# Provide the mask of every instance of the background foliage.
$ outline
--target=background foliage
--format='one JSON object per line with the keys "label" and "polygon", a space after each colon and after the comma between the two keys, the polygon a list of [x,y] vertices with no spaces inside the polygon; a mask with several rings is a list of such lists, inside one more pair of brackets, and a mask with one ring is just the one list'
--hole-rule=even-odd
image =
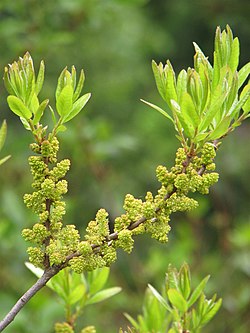
{"label": "background foliage", "polygon": [[[151,69],[151,60],[166,62],[169,57],[176,70],[192,65],[192,41],[196,41],[211,60],[215,26],[220,25],[223,29],[228,22],[235,35],[239,37],[241,45],[241,66],[249,60],[249,2],[245,0],[164,1],[130,0],[66,0],[44,1],[26,0],[19,2],[2,0],[0,4],[0,44],[1,50],[0,69],[29,50],[37,64],[44,58],[46,65],[45,87],[41,97],[49,96],[53,102],[57,77],[65,65],[70,67],[73,63],[78,70],[83,67],[86,75],[86,92],[91,91],[92,97],[83,114],[73,121],[63,138],[62,147],[62,156],[72,159],[72,167],[68,177],[69,186],[67,222],[76,224],[83,232],[87,223],[100,207],[106,207],[112,218],[121,213],[123,197],[128,192],[140,197],[148,190],[155,191],[158,186],[154,176],[155,166],[164,163],[171,166],[178,143],[170,124],[138,100],[142,98],[160,104]],[[128,323],[122,313],[127,312],[135,316],[140,312],[144,291],[148,282],[160,289],[169,262],[179,267],[185,260],[190,264],[193,277],[197,280],[211,272],[212,277],[208,286],[223,299],[223,307],[213,321],[204,332],[234,332],[247,333],[249,325],[250,295],[249,285],[250,267],[248,258],[250,253],[249,174],[250,157],[247,153],[247,144],[249,140],[249,122],[245,122],[230,138],[225,139],[217,157],[217,168],[221,178],[208,197],[199,197],[200,208],[187,215],[174,216],[169,244],[163,245],[143,237],[138,237],[134,251],[130,256],[120,253],[119,260],[112,266],[110,284],[121,286],[124,291],[111,300],[86,310],[83,324],[96,324],[98,332],[117,332],[120,326],[126,327]],[[13,156],[1,169],[0,232],[0,282],[1,316],[32,283],[35,279],[23,264],[26,259],[26,245],[20,235],[22,228],[30,225],[33,217],[25,208],[21,196],[30,190],[31,179],[27,161],[30,138],[12,113],[8,111],[5,91],[1,82],[1,119],[6,118],[8,123],[8,137],[2,154]],[[53,323],[63,315],[63,309],[48,289],[36,296],[5,333],[36,333],[52,332]]]}

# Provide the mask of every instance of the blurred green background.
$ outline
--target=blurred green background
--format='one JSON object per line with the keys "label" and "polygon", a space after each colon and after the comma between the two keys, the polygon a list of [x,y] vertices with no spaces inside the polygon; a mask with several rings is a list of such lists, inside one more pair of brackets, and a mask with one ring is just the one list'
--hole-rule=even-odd
{"label": "blurred green background", "polygon": [[[121,213],[124,195],[129,193],[142,198],[148,190],[155,192],[159,188],[154,175],[157,164],[172,165],[178,144],[170,124],[161,116],[139,101],[140,97],[162,106],[156,89],[151,69],[151,60],[166,62],[169,57],[176,71],[192,65],[194,50],[191,42],[196,41],[207,56],[212,59],[214,32],[218,24],[224,29],[227,22],[241,42],[241,66],[249,60],[250,4],[249,0],[154,0],[26,0],[18,1],[0,0],[0,66],[2,73],[5,65],[12,62],[27,51],[31,53],[37,68],[41,59],[46,61],[46,78],[41,98],[49,97],[53,106],[57,78],[63,67],[75,65],[77,69],[84,68],[86,76],[85,92],[92,92],[92,97],[84,112],[69,124],[68,129],[61,137],[61,158],[66,157],[72,159],[72,167],[68,175],[69,191],[66,200],[69,208],[64,222],[76,224],[83,234],[88,222],[100,207],[106,207],[112,220]],[[121,326],[126,327],[128,323],[122,313],[127,312],[134,316],[140,312],[144,291],[148,282],[160,289],[169,262],[178,267],[186,260],[190,265],[195,282],[210,273],[211,277],[208,286],[208,294],[216,292],[223,298],[223,307],[203,332],[238,333],[248,333],[250,324],[250,226],[249,200],[250,196],[249,149],[250,125],[248,121],[223,142],[217,157],[217,169],[220,174],[220,181],[206,198],[199,195],[200,208],[187,215],[172,216],[169,244],[162,245],[145,237],[137,237],[132,255],[119,253],[119,260],[112,266],[110,284],[123,287],[123,292],[102,304],[87,308],[80,325],[95,324],[99,333],[116,333]],[[34,222],[34,217],[25,207],[22,200],[23,194],[31,191],[31,179],[27,162],[29,154],[28,146],[32,139],[29,133],[23,129],[17,117],[8,110],[5,90],[1,81],[1,119],[8,119],[8,138],[2,155],[12,154],[12,158],[0,170],[1,197],[0,208],[0,317],[4,315],[27,288],[35,281],[35,277],[25,268],[24,263],[27,259],[25,242],[20,235],[21,230]],[[6,329],[6,333],[53,333],[53,323],[63,319],[63,309],[57,298],[49,290],[43,289],[21,312],[10,327]]]}

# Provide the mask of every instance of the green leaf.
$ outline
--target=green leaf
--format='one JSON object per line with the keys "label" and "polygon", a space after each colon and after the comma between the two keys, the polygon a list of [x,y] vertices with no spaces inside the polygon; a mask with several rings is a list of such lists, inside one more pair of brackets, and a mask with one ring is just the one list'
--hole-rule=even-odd
{"label": "green leaf", "polygon": [[195,130],[191,122],[189,122],[184,118],[179,105],[178,104],[175,100],[171,100],[172,112],[173,110],[174,118],[174,122],[179,133],[179,125],[181,125],[181,131],[183,129],[186,136],[190,138],[193,138],[195,133]]}
{"label": "green leaf", "polygon": [[182,98],[183,93],[187,91],[187,72],[184,70],[182,70],[179,74],[177,78],[176,92],[177,94],[177,101],[179,104]]}
{"label": "green leaf", "polygon": [[166,97],[165,92],[166,94],[165,88],[165,84],[164,86],[162,77],[163,73],[163,65],[161,62],[158,66],[154,60],[152,62],[152,67],[156,83],[157,88],[162,98],[166,101]]}
{"label": "green leaf", "polygon": [[44,80],[44,76],[45,68],[44,61],[41,61],[39,70],[37,78],[35,85],[35,89],[36,95],[38,95],[42,88]]}
{"label": "green leaf", "polygon": [[208,275],[209,276],[205,277],[195,289],[192,293],[188,301],[188,307],[191,307],[196,301],[199,297],[203,291],[206,285],[208,280],[209,280],[210,276]]}
{"label": "green leaf", "polygon": [[100,302],[109,298],[115,295],[121,291],[122,289],[119,287],[114,287],[106,289],[98,292],[89,299],[87,300],[86,304],[92,304]]}
{"label": "green leaf", "polygon": [[84,71],[82,70],[81,69],[79,80],[77,86],[73,95],[73,102],[75,102],[79,97],[83,88],[84,83],[85,79]]}
{"label": "green leaf", "polygon": [[64,77],[65,79],[65,74],[67,70],[67,67],[65,67],[60,74],[58,80],[55,96],[56,96],[56,100],[58,100],[59,96],[60,95],[62,90],[65,85],[65,84],[64,80],[65,81]]}
{"label": "green leaf", "polygon": [[166,80],[165,87],[165,93],[166,99],[165,99],[169,107],[171,108],[171,100],[177,100],[176,84],[175,73],[171,64],[169,60],[168,60],[166,65],[164,69],[165,76]]}
{"label": "green leaf", "polygon": [[159,107],[153,104],[142,99],[140,99],[142,102],[148,105],[154,109],[159,112],[167,118],[173,123],[174,123],[174,121],[172,117],[165,111]]}
{"label": "green leaf", "polygon": [[83,283],[81,284],[80,284],[74,288],[72,292],[70,293],[69,298],[69,304],[72,305],[76,303],[81,300],[84,296],[86,292],[86,289]]}
{"label": "green leaf", "polygon": [[231,117],[231,119],[236,118],[236,122],[237,121],[238,115],[242,107],[243,111],[243,115],[246,115],[249,111],[249,105],[250,87],[250,83],[243,88],[243,89],[241,93],[239,101],[235,102],[231,107],[228,113]]}
{"label": "green leaf", "polygon": [[133,317],[126,313],[124,313],[124,315],[133,326],[135,329],[139,330],[140,328],[139,324],[137,322]]}
{"label": "green leaf", "polygon": [[9,155],[5,157],[0,160],[0,165],[1,165],[7,161],[11,156],[12,155]]}
{"label": "green leaf", "polygon": [[9,70],[9,69],[10,68],[6,67],[4,69],[4,84],[6,89],[10,95],[15,95],[16,93],[15,89],[13,87],[10,80],[9,79],[9,74],[8,76]]}
{"label": "green leaf", "polygon": [[27,121],[28,120],[22,117],[20,117],[20,119],[25,129],[31,131],[31,127],[29,122]]}
{"label": "green leaf", "polygon": [[221,108],[228,94],[228,90],[227,89],[222,87],[222,85],[218,85],[216,89],[211,97],[211,103],[209,107],[207,109],[201,122],[199,126],[199,132],[206,131],[212,122],[214,117],[216,116],[216,113],[220,113],[221,112]]}
{"label": "green leaf", "polygon": [[231,46],[231,52],[230,57],[228,62],[229,66],[233,72],[236,71],[239,63],[239,51],[240,53],[239,46],[239,41],[237,37],[233,40],[233,42]]}
{"label": "green leaf", "polygon": [[35,114],[39,106],[39,101],[37,95],[34,93],[32,96],[31,101],[30,99],[29,107],[32,113]]}
{"label": "green leaf", "polygon": [[244,112],[243,111],[244,116],[248,114],[250,111],[250,84],[249,84],[244,87],[242,92],[240,98],[239,104],[241,104],[241,106]]}
{"label": "green leaf", "polygon": [[35,276],[39,278],[43,275],[44,271],[43,269],[42,271],[42,269],[35,266],[31,263],[29,262],[25,262],[25,265]]}
{"label": "green leaf", "polygon": [[51,113],[52,119],[55,126],[57,124],[57,120],[55,114],[55,113],[52,107],[50,105],[48,106]]}
{"label": "green leaf", "polygon": [[9,106],[12,111],[20,117],[22,117],[26,119],[30,119],[32,117],[32,113],[31,112],[18,97],[11,95],[7,97],[7,101]]}
{"label": "green leaf", "polygon": [[64,119],[63,123],[65,123],[69,121],[77,115],[84,107],[90,98],[91,97],[91,93],[87,93],[79,98],[73,105],[72,109],[69,115]]}
{"label": "green leaf", "polygon": [[200,120],[194,104],[191,96],[186,92],[184,92],[181,100],[180,107],[181,113],[184,119],[186,124],[188,124],[189,128],[192,125],[193,128],[197,128],[199,124]]}
{"label": "green leaf", "polygon": [[208,322],[211,321],[211,320],[215,315],[218,311],[221,306],[222,302],[222,299],[219,299],[218,301],[212,304],[209,310],[204,316],[202,319],[202,323],[203,325]]}
{"label": "green leaf", "polygon": [[178,310],[182,312],[186,312],[188,309],[188,302],[187,302],[179,291],[175,289],[169,289],[167,292],[168,297],[173,306],[175,306]]}
{"label": "green leaf", "polygon": [[34,125],[38,124],[44,112],[44,111],[48,105],[49,101],[47,98],[46,100],[45,100],[40,104],[35,113],[35,115],[33,121]]}
{"label": "green leaf", "polygon": [[73,95],[73,89],[71,85],[66,85],[62,90],[56,102],[56,106],[58,114],[63,118],[66,118],[70,113],[72,109],[73,103],[73,99],[72,101]]}
{"label": "green leaf", "polygon": [[7,130],[7,125],[6,120],[4,120],[1,126],[0,131],[0,150],[1,150],[4,144],[6,138]]}
{"label": "green leaf", "polygon": [[239,82],[239,88],[241,87],[249,75],[250,73],[250,62],[249,62],[241,68],[238,74]]}
{"label": "green leaf", "polygon": [[148,284],[148,287],[154,296],[160,303],[163,307],[167,309],[170,313],[172,312],[172,308],[170,306],[167,302],[162,296],[152,285]]}
{"label": "green leaf", "polygon": [[57,132],[62,132],[66,131],[67,127],[63,125],[59,125],[57,128],[56,132],[59,133]]}
{"label": "green leaf", "polygon": [[219,124],[215,129],[211,131],[211,133],[207,138],[208,141],[212,140],[219,139],[224,136],[227,132],[230,126],[231,121],[231,117],[230,116],[226,116],[226,117],[222,119],[222,120]]}
{"label": "green leaf", "polygon": [[107,281],[109,275],[110,269],[107,267],[102,267],[104,268],[94,270],[94,271],[88,273],[88,277],[89,289],[90,294],[94,294],[103,288],[103,287]]}
{"label": "green leaf", "polygon": [[191,283],[190,278],[190,273],[189,268],[187,264],[183,264],[180,270],[179,275],[179,284],[180,290],[185,300],[187,300],[189,296],[191,291],[190,284]]}

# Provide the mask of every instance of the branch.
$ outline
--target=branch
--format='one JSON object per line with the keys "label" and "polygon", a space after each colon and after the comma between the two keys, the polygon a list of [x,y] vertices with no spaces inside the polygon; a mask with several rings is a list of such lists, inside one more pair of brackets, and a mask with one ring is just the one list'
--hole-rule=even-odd
{"label": "branch", "polygon": [[38,291],[44,287],[49,280],[61,270],[61,267],[57,266],[52,266],[45,270],[44,273],[41,278],[39,278],[33,286],[25,292],[8,313],[0,323],[0,332],[1,332],[14,320],[16,316],[20,311],[27,303]]}

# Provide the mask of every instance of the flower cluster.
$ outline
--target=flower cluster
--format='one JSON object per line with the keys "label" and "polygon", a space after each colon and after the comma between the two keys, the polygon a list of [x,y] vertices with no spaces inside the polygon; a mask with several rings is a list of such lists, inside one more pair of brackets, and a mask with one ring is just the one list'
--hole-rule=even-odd
{"label": "flower cluster", "polygon": [[[30,261],[37,266],[43,267],[46,257],[49,258],[50,265],[59,264],[65,261],[67,256],[77,249],[79,237],[78,231],[76,231],[74,226],[69,226],[63,227],[62,220],[65,210],[65,203],[61,198],[67,191],[67,182],[64,178],[70,166],[70,162],[67,158],[57,163],[57,153],[59,149],[59,145],[58,141],[55,137],[50,140],[45,140],[39,144],[35,143],[31,145],[31,149],[38,154],[29,158],[29,163],[33,177],[33,181],[32,186],[35,191],[31,194],[24,194],[24,201],[26,206],[39,216],[39,221],[33,225],[32,229],[24,229],[22,233],[25,240],[34,243],[36,247],[29,247],[28,250]],[[54,166],[50,167],[51,163]]]}
{"label": "flower cluster", "polygon": [[34,181],[32,185],[34,189],[33,193],[24,195],[24,200],[28,208],[32,209],[39,217],[39,221],[30,229],[23,229],[23,236],[28,242],[33,242],[36,246],[28,248],[30,261],[37,266],[46,267],[50,265],[56,265],[60,267],[70,266],[75,272],[79,273],[110,265],[116,260],[118,247],[129,253],[133,248],[135,235],[147,233],[153,238],[161,242],[167,242],[170,229],[170,215],[175,212],[188,211],[198,206],[197,201],[189,197],[189,193],[198,192],[204,194],[208,193],[209,189],[218,179],[218,174],[214,172],[215,147],[211,143],[206,143],[200,153],[189,155],[184,148],[179,148],[176,154],[175,165],[169,170],[164,166],[158,166],[156,170],[156,176],[161,185],[155,197],[151,192],[147,192],[145,199],[137,199],[131,194],[126,195],[123,207],[125,212],[114,220],[114,232],[110,234],[108,212],[104,209],[100,209],[97,213],[95,219],[89,222],[83,241],[74,225],[63,226],[62,219],[65,212],[65,204],[61,197],[67,192],[67,182],[64,178],[70,166],[70,161],[66,159],[58,162],[56,157],[59,146],[56,137],[50,140],[46,140],[41,144],[32,144],[31,149],[38,154],[29,158],[29,162]]}

